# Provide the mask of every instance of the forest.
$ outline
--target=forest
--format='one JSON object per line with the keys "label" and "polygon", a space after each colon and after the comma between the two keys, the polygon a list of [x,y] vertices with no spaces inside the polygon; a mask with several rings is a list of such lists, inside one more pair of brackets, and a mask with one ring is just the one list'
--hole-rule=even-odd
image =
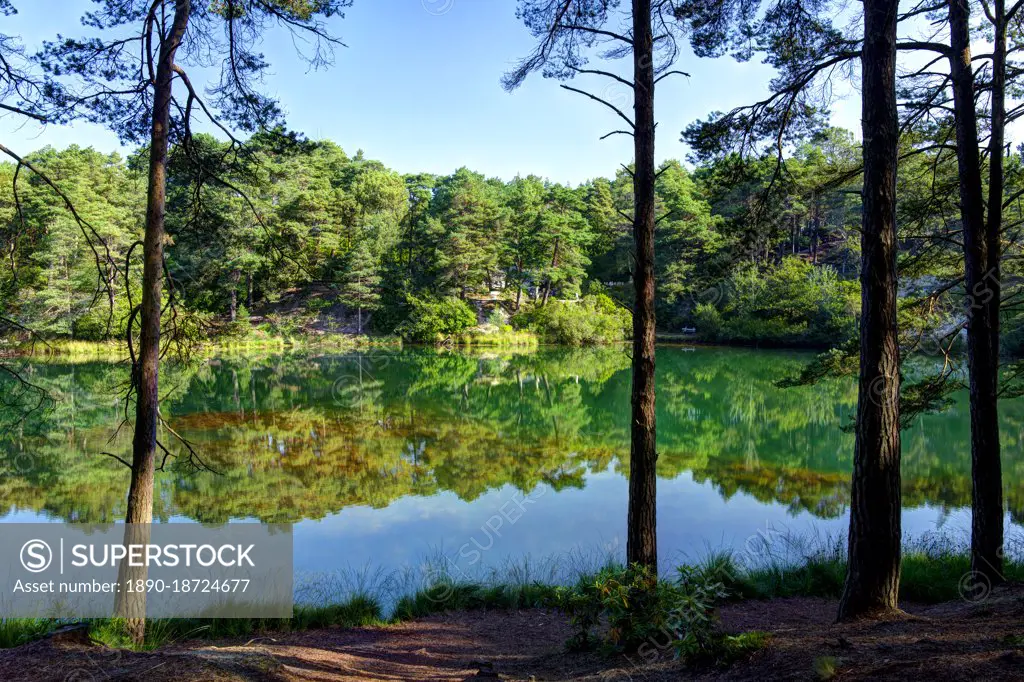
{"label": "forest", "polygon": [[[605,342],[625,339],[630,325],[622,312],[631,302],[629,223],[623,216],[633,200],[628,171],[570,188],[530,175],[505,182],[462,168],[445,177],[401,174],[357,153],[350,156],[334,143],[297,140],[283,147],[268,136],[248,141],[249,154],[232,165],[229,185],[197,187],[187,167],[170,166],[167,266],[187,314],[207,333],[237,334],[252,317],[271,327],[288,323],[275,314],[285,301],[311,321],[322,311],[339,310],[337,326],[353,333],[369,332],[430,341],[442,331],[429,325],[419,330],[410,316],[448,300],[452,335],[478,325],[476,304],[486,302],[498,325],[532,328],[561,342]],[[751,207],[771,185],[771,162],[730,159],[688,170],[679,162],[663,163],[658,184],[659,209],[669,216],[658,226],[659,321],[666,331],[697,325],[713,340],[827,346],[851,339],[858,259],[851,229],[860,216],[848,188],[819,189],[856,164],[856,146],[849,132],[830,130],[800,148],[789,163],[794,176],[785,188],[771,188],[785,208],[770,216],[753,216]],[[130,310],[123,276],[109,270],[106,295],[98,297],[94,254],[77,224],[44,182],[27,174],[19,179],[20,210],[12,193],[13,164],[5,164],[0,181],[3,218],[13,239],[3,279],[3,301],[21,325],[51,337],[90,341],[123,338]],[[62,151],[45,149],[27,158],[64,188],[82,219],[94,225],[113,261],[121,264],[140,235],[145,203],[145,150],[126,160],[74,146]],[[608,329],[578,330],[588,316],[565,302],[613,298]],[[205,155],[225,154],[226,146],[209,137],[195,139]],[[551,310],[561,305],[569,319],[552,319]]]}
{"label": "forest", "polygon": [[[72,133],[96,125],[118,140],[123,156],[82,140],[30,150],[0,146],[0,489],[9,508],[3,520],[75,527],[122,521],[123,549],[145,547],[146,563],[120,563],[100,614],[68,614],[78,603],[49,602],[27,615],[0,609],[0,678],[7,679],[240,679],[522,679],[736,677],[747,679],[1019,679],[1024,569],[1020,445],[1024,438],[1024,145],[1015,137],[1024,111],[1024,0],[518,0],[485,28],[521,39],[489,78],[512,98],[575,94],[579,109],[556,107],[559,126],[574,126],[586,106],[608,115],[607,138],[630,141],[614,175],[563,185],[539,174],[497,178],[465,166],[435,175],[390,167],[343,140],[290,127],[286,94],[327,117],[338,94],[305,87],[294,67],[331,73],[358,0],[90,0],[73,37],[36,26],[33,39],[0,31],[0,111],[8,120]],[[178,618],[152,619],[149,549],[174,520],[294,536],[293,554],[275,553],[295,600],[262,619],[250,593],[198,609],[182,598]],[[751,84],[741,67],[755,60],[772,73],[743,103],[720,110],[721,86],[743,95]],[[35,538],[7,556],[11,574],[50,568]],[[462,0],[421,0],[416,20],[461,21]],[[660,94],[665,82],[690,86],[701,115],[682,114]],[[343,562],[380,560],[379,573],[338,588]],[[860,131],[839,128],[831,109],[841,97],[856,107]],[[410,567],[410,546],[440,535],[439,557]],[[532,552],[564,546],[563,564],[539,576]],[[692,83],[711,59],[737,82]],[[220,658],[194,640],[249,642]],[[112,667],[90,670],[95,645],[118,653]],[[668,160],[657,151],[667,138],[682,142],[686,157]],[[582,559],[582,537],[601,543],[604,561]],[[224,604],[254,607],[237,622],[218,617]],[[19,0],[0,0],[0,17],[16,17]],[[804,540],[771,525],[792,522]],[[515,136],[541,135],[524,121]]]}
{"label": "forest", "polygon": [[[267,135],[248,141],[248,154],[232,163],[229,184],[200,187],[185,165],[170,167],[167,267],[189,321],[204,338],[245,336],[257,327],[269,335],[302,334],[304,329],[402,336],[411,341],[435,342],[480,326],[525,328],[551,341],[574,344],[612,342],[629,337],[631,226],[624,216],[634,200],[627,170],[571,188],[530,175],[505,182],[462,168],[447,176],[403,175],[357,153],[349,157],[337,144],[296,139],[285,145]],[[690,170],[678,161],[659,167],[656,243],[658,329],[671,334],[689,326],[708,342],[823,348],[846,345],[855,338],[859,268],[858,146],[849,131],[827,128],[795,148],[779,178],[774,158],[745,159],[735,154],[702,162]],[[100,297],[93,248],[57,195],[38,176],[21,175],[15,203],[12,180],[16,167],[8,162],[0,170],[0,214],[10,238],[9,265],[1,274],[4,306],[19,324],[49,338],[100,341],[123,338],[138,287],[128,293],[123,275],[108,265]],[[955,289],[933,294],[957,275],[955,246],[948,238],[950,206],[934,205],[936,160],[924,154],[899,167],[907,216],[902,222],[903,310],[907,334],[927,335],[935,355],[942,336],[958,322],[961,307]],[[126,160],[73,146],[61,151],[46,149],[26,157],[64,189],[82,219],[95,227],[112,262],[123,264],[140,236],[145,207],[145,149]],[[1006,306],[1004,349],[1010,355],[1020,354],[1024,335],[1015,307]],[[193,141],[206,156],[229,153],[227,146],[206,135]],[[1007,178],[1019,178],[1019,157],[1008,158]],[[938,169],[953,177],[955,171],[940,159]],[[138,268],[142,255],[136,249],[128,261]],[[1019,245],[1009,243],[1010,263]]]}

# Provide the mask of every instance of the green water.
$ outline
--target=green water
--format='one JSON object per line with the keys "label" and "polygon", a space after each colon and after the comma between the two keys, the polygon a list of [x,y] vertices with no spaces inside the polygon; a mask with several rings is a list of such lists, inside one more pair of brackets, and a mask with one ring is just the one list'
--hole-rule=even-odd
{"label": "green water", "polygon": [[[169,458],[157,481],[156,518],[218,522],[239,518],[296,523],[296,562],[307,570],[362,563],[399,564],[436,547],[471,547],[497,556],[544,555],[586,546],[616,552],[623,543],[629,444],[629,357],[624,347],[579,350],[545,349],[528,354],[439,352],[423,350],[323,356],[299,355],[218,358],[191,368],[169,368],[162,377],[162,413],[171,428],[190,442],[209,471],[195,471],[184,458]],[[843,531],[853,447],[852,435],[842,430],[855,413],[856,389],[852,380],[831,380],[808,388],[778,389],[774,382],[799,370],[808,354],[728,349],[665,348],[658,351],[659,541],[663,555],[690,554],[708,546],[736,546],[767,525],[835,534]],[[121,395],[127,372],[123,363],[49,363],[29,366],[31,380],[50,391],[57,403],[5,432],[0,445],[0,491],[10,520],[116,521],[123,518],[128,470],[104,451],[129,459],[129,437],[116,429],[124,416]],[[904,432],[903,484],[907,532],[965,531],[970,497],[967,413],[962,399],[945,414],[923,416]],[[1005,488],[1009,516],[1018,524],[1024,517],[1023,400],[1002,407]],[[182,452],[166,430],[161,439],[173,452]]]}

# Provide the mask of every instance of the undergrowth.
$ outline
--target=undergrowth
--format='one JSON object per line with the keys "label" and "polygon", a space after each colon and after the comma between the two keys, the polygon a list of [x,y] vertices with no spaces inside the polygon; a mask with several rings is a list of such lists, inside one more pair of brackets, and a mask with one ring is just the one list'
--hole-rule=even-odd
{"label": "undergrowth", "polygon": [[[547,562],[516,560],[474,578],[444,571],[438,558],[424,570],[393,572],[365,570],[315,576],[297,589],[299,597],[291,618],[261,619],[222,619],[184,618],[148,620],[145,650],[187,640],[216,640],[245,638],[267,633],[342,627],[374,626],[420,618],[446,611],[554,608],[567,614],[574,631],[567,648],[619,651],[643,656],[668,652],[687,661],[725,663],[765,645],[764,633],[724,634],[718,628],[716,610],[727,601],[801,596],[837,598],[842,591],[846,567],[844,547],[837,539],[815,544],[789,538],[787,552],[757,552],[755,557],[731,552],[708,552],[702,560],[656,578],[644,568],[619,566],[611,555],[569,555]],[[961,583],[970,570],[969,554],[950,541],[932,538],[910,543],[904,550],[900,591],[902,601],[936,603],[961,599]],[[41,638],[74,620],[5,618],[0,620],[0,649],[18,646]],[[86,620],[92,639],[113,647],[131,647],[121,622],[116,619]],[[1017,552],[1007,557],[1003,576],[1010,582],[1024,583],[1024,563]]]}

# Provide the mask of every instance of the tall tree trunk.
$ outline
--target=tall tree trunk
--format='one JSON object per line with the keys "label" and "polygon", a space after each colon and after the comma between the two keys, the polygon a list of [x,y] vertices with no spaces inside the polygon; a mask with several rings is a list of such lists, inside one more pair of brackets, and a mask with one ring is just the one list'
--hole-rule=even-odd
{"label": "tall tree trunk", "polygon": [[[556,237],[553,247],[553,253],[551,263],[552,270],[558,267],[558,260],[560,240]],[[542,306],[546,305],[552,292],[553,284],[551,277],[549,276],[546,280]]]}
{"label": "tall tree trunk", "polygon": [[989,186],[986,242],[988,253],[988,271],[993,295],[989,301],[993,352],[998,360],[1000,349],[1001,267],[1001,235],[1003,211],[1004,185],[1005,124],[1006,120],[1005,100],[1006,88],[1006,54],[1007,28],[1005,0],[994,0],[994,16],[996,20],[994,27],[993,71],[990,138],[989,143]]}
{"label": "tall tree trunk", "polygon": [[[117,279],[118,271],[111,260],[107,266],[107,275],[108,299],[109,313],[112,317],[115,311],[116,301],[116,293]],[[106,332],[105,337],[108,338],[112,336],[116,336],[110,328]]]}
{"label": "tall tree trunk", "polygon": [[627,537],[627,559],[630,564],[639,563],[657,571],[656,498],[655,330],[654,236],[655,228],[655,133],[654,100],[655,91],[651,0],[632,0],[633,31],[635,140],[634,195],[635,203],[634,228],[635,262],[634,281],[635,295],[633,337],[631,418],[631,445]]}
{"label": "tall tree trunk", "polygon": [[819,258],[820,237],[821,223],[820,209],[817,202],[817,198],[814,199],[814,215],[812,225],[812,264],[817,265]]}
{"label": "tall tree trunk", "polygon": [[1001,349],[1001,265],[1002,249],[1001,238],[1005,181],[1004,170],[1006,112],[1005,108],[1006,78],[1007,20],[1004,0],[993,0],[996,20],[994,32],[992,99],[989,150],[989,188],[986,232],[988,279],[992,294],[988,302],[992,351],[997,366],[995,376],[998,383],[998,367]]}
{"label": "tall tree trunk", "polygon": [[252,276],[251,271],[246,271],[246,307],[251,314],[253,302],[253,293]]}
{"label": "tall tree trunk", "polygon": [[238,285],[240,282],[241,274],[240,270],[236,269],[232,271],[230,279],[232,285],[230,295],[230,318],[231,322],[237,322],[238,297]]}
{"label": "tall tree trunk", "polygon": [[896,176],[898,152],[898,126],[895,88],[897,0],[864,0],[865,37],[862,55],[862,108],[864,176],[862,232],[860,350],[859,390],[851,500],[847,574],[838,612],[839,621],[884,614],[897,609],[901,554],[901,507],[899,399],[900,375],[900,354],[897,334],[896,211]]}
{"label": "tall tree trunk", "polygon": [[[153,492],[157,431],[159,419],[158,388],[161,313],[163,281],[163,249],[165,236],[166,172],[174,58],[186,29],[190,8],[190,0],[176,0],[174,18],[170,30],[161,43],[154,90],[145,231],[143,246],[144,261],[138,358],[134,369],[137,398],[130,487],[128,496],[126,524],[148,524],[152,522]],[[127,621],[128,634],[141,644],[145,626],[144,619],[132,618]]]}
{"label": "tall tree trunk", "polygon": [[519,311],[521,307],[521,303],[524,283],[524,271],[521,257],[516,259],[516,270],[517,274],[516,279],[516,290],[515,311]]}
{"label": "tall tree trunk", "polygon": [[[998,392],[998,265],[993,269],[984,214],[984,201],[974,96],[974,78],[971,62],[969,26],[969,8],[967,0],[949,0],[950,64],[955,113],[961,213],[965,261],[970,409],[971,418],[972,504],[972,568],[993,583],[1002,582],[1003,508],[997,398]],[[995,222],[996,234],[991,236],[998,250],[998,222]],[[997,161],[1000,176],[1002,158]]]}

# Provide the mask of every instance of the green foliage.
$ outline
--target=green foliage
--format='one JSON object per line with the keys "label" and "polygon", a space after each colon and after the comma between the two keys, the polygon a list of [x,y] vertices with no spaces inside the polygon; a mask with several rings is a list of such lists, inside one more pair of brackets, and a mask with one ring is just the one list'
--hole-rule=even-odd
{"label": "green foliage", "polygon": [[816,267],[802,258],[786,257],[780,264],[761,267],[750,265],[739,267],[730,278],[711,290],[714,300],[699,304],[694,311],[698,332],[708,339],[735,342],[762,342],[780,344],[826,345],[845,341],[854,337],[856,330],[855,307],[859,291],[855,283],[840,279],[835,270],[829,267]]}
{"label": "green foliage", "polygon": [[[58,181],[84,221],[94,228],[95,233],[81,227],[67,211],[62,200],[35,174],[22,172],[18,177],[18,196],[21,202],[21,213],[16,210],[13,193],[13,165],[0,163],[0,226],[0,234],[17,236],[3,241],[8,254],[6,267],[0,270],[0,299],[7,314],[27,323],[36,333],[85,340],[101,340],[123,334],[128,308],[122,273],[104,259],[108,250],[114,263],[122,268],[130,245],[140,236],[139,219],[144,200],[136,174],[129,170],[118,155],[108,155],[73,145],[59,152],[47,147],[29,156],[29,161]],[[131,262],[132,269],[140,265],[138,248]],[[112,319],[109,335],[106,330],[108,317]],[[132,292],[138,302],[139,289]]]}
{"label": "green foliage", "polygon": [[594,648],[600,640],[592,632],[601,622],[604,606],[600,592],[600,586],[603,579],[600,574],[597,578],[581,576],[575,586],[557,588],[552,598],[552,605],[565,613],[574,632],[565,644],[568,651],[585,651]]}
{"label": "green foliage", "polygon": [[249,322],[248,315],[243,315],[239,314],[238,319],[234,322],[229,322],[223,325],[221,329],[221,338],[217,339],[222,343],[235,343],[242,341],[255,334],[256,332]]}
{"label": "green foliage", "polygon": [[612,649],[638,654],[642,658],[657,657],[669,649],[674,655],[692,663],[719,662],[732,659],[764,644],[764,637],[757,632],[737,637],[720,633],[715,612],[718,603],[728,594],[714,573],[698,568],[680,565],[674,580],[660,580],[646,567],[634,565],[627,568],[606,568],[593,577],[582,577],[574,586],[556,589],[553,603],[568,614],[574,632],[565,645],[572,651],[593,648],[597,641],[593,632],[603,620],[608,624],[604,644]]}
{"label": "green foliage", "polygon": [[799,374],[782,379],[776,384],[781,388],[790,388],[800,386],[808,386],[828,377],[841,377],[854,375],[857,371],[859,360],[859,342],[852,340],[840,347],[831,349],[817,355],[813,360],[802,367]]}
{"label": "green foliage", "polygon": [[88,311],[72,323],[71,336],[74,340],[100,342],[116,336],[123,338],[123,334],[118,336],[112,324],[113,320],[101,310],[92,309]]}
{"label": "green foliage", "polygon": [[331,307],[332,303],[331,301],[320,297],[311,297],[305,300],[305,307],[308,312],[314,315],[316,315]]}
{"label": "green foliage", "polygon": [[439,576],[432,583],[410,595],[403,596],[397,602],[391,620],[398,622],[420,618],[447,611],[492,609],[513,610],[539,607],[552,602],[559,588],[537,582],[524,584],[504,583],[491,585],[453,580],[447,576]]}
{"label": "green foliage", "polygon": [[708,303],[701,303],[694,309],[693,316],[696,327],[700,332],[703,337],[713,340],[718,339],[722,336],[722,331],[723,325],[722,316],[718,309],[712,304]]}
{"label": "green foliage", "polygon": [[513,327],[531,329],[547,341],[576,346],[611,343],[628,339],[632,324],[632,317],[629,311],[619,306],[606,294],[586,295],[577,302],[552,300],[545,305],[536,305],[512,317]]}
{"label": "green foliage", "polygon": [[[728,573],[734,586],[731,591],[736,597],[768,599],[781,597],[808,596],[837,599],[842,592],[846,571],[845,549],[838,543],[830,546],[820,547],[796,562],[770,563],[750,569],[736,568]],[[962,548],[943,538],[936,540],[912,542],[904,548],[901,567],[900,586],[900,598],[912,602],[932,604],[962,599],[963,579],[970,574],[970,556]],[[1024,563],[1008,558],[1003,570],[1006,579],[1011,582],[1024,581]]]}
{"label": "green foliage", "polygon": [[846,566],[845,560],[835,555],[825,554],[817,554],[808,557],[805,562],[795,565],[774,565],[755,570],[745,575],[741,581],[742,586],[739,592],[742,596],[764,598],[795,596],[808,596],[836,598],[840,595],[845,580]]}
{"label": "green foliage", "polygon": [[818,680],[826,681],[832,679],[836,676],[839,661],[836,657],[829,656],[816,657],[813,663],[813,670]]}
{"label": "green foliage", "polygon": [[496,331],[492,331],[485,328],[477,328],[458,337],[458,344],[465,349],[470,349],[475,347],[532,349],[539,345],[539,339],[534,333],[525,330],[515,331],[510,325],[505,325]]}
{"label": "green foliage", "polygon": [[500,307],[496,307],[487,315],[487,324],[494,326],[500,329],[507,326],[506,322],[508,318],[504,311]]}
{"label": "green foliage", "polygon": [[396,332],[405,339],[420,343],[440,343],[454,338],[477,324],[476,313],[466,302],[453,296],[441,299],[424,299],[409,297],[408,302],[409,310],[405,321],[397,327]]}
{"label": "green foliage", "polygon": [[13,648],[40,639],[59,627],[62,622],[52,619],[36,619],[2,618],[0,622],[0,649]]}
{"label": "green foliage", "polygon": [[[298,337],[316,328],[317,303],[294,300],[319,287],[330,288],[347,311],[382,334],[393,334],[409,315],[408,297],[430,301],[454,295],[469,302],[496,297],[517,316],[516,327],[534,329],[550,342],[582,344],[621,339],[617,323],[591,325],[570,301],[579,294],[600,295],[630,306],[632,181],[627,170],[573,188],[528,175],[505,182],[462,168],[447,176],[401,175],[358,153],[351,155],[332,142],[291,141],[260,133],[248,140],[249,157],[235,157],[226,143],[199,133],[189,151],[203,163],[198,166],[176,151],[169,169],[167,264],[181,311],[227,318],[233,301],[244,302],[272,335]],[[776,174],[776,158],[715,157],[691,172],[673,160],[662,164],[657,184],[656,305],[660,329],[669,332],[694,325],[705,340],[747,344],[838,346],[855,337],[858,268],[856,143],[844,130],[828,129],[792,150],[783,175]],[[13,166],[0,164],[0,222],[12,267],[0,269],[0,300],[13,320],[49,337],[103,340],[113,301],[110,337],[123,339],[130,301],[140,301],[141,249],[134,249],[129,268],[132,291],[125,290],[124,259],[140,235],[145,202],[144,151],[127,160],[74,146],[61,151],[42,149],[29,159],[59,181],[83,217],[93,225],[118,268],[99,271],[87,239],[55,194],[30,172],[18,175],[21,216],[13,204]],[[962,256],[942,234],[946,223],[931,211],[930,158],[912,154],[901,168],[901,240],[908,254],[901,259],[900,327],[912,347],[914,332],[942,338],[961,317],[963,290],[946,284],[957,279]],[[1022,316],[1011,307],[1003,313],[1004,349],[1014,354],[1022,348]],[[934,384],[921,383],[906,402],[934,410],[945,404]],[[245,192],[252,205],[227,186],[205,182],[202,167],[225,159],[223,177]],[[1020,273],[1009,244],[1004,271],[1004,295],[1012,298]],[[242,336],[245,329],[220,324],[207,329]],[[1019,184],[1021,161],[1010,157],[1011,181]],[[305,320],[289,316],[285,304],[312,313]],[[955,184],[955,172],[944,169],[934,182]],[[940,234],[939,244],[920,239],[921,231]]]}

